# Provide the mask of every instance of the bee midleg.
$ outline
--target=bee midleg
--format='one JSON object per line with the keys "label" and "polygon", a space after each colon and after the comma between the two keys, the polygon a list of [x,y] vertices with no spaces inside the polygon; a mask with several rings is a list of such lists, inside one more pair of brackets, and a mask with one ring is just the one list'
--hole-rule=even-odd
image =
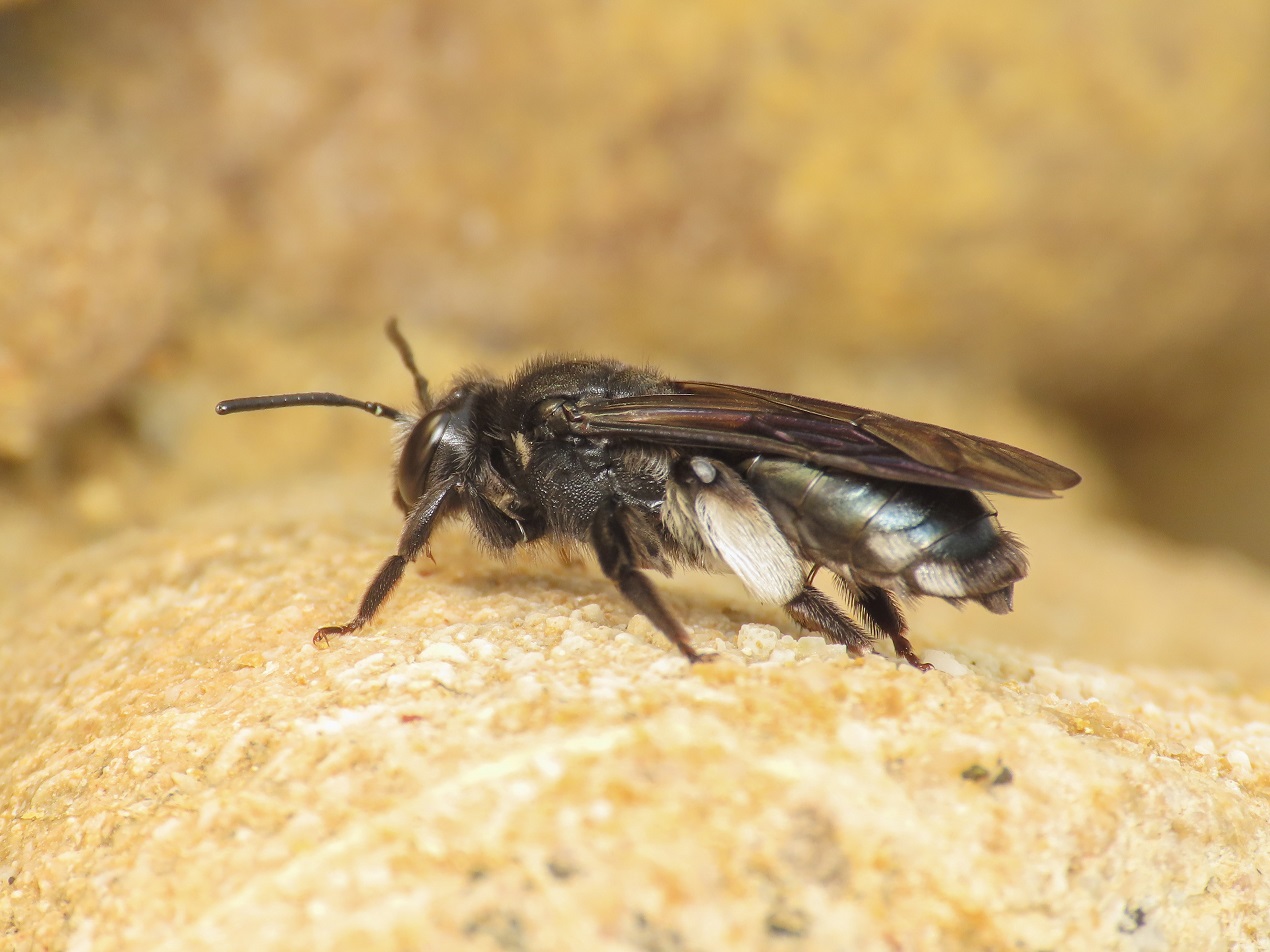
{"label": "bee midleg", "polygon": [[859,656],[873,651],[870,638],[867,632],[841,610],[830,598],[816,588],[807,585],[800,593],[784,605],[785,611],[806,629],[823,632],[832,642],[845,645],[852,654]]}
{"label": "bee midleg", "polygon": [[601,569],[640,613],[646,616],[680,651],[692,663],[703,659],[692,646],[684,626],[674,616],[645,574],[639,570],[634,549],[628,530],[623,524],[622,508],[612,499],[601,505],[590,526],[590,543],[596,554]]}
{"label": "bee midleg", "polygon": [[902,609],[894,594],[878,586],[855,584],[839,577],[839,584],[846,597],[864,614],[867,620],[879,633],[889,637],[893,644],[896,654],[913,666],[922,670],[929,670],[931,666],[920,659],[913,650],[912,644],[905,635],[907,628]]}
{"label": "bee midleg", "polygon": [[454,484],[448,481],[434,486],[423,496],[409,513],[400,536],[397,553],[385,560],[366,589],[356,615],[351,621],[343,625],[320,628],[313,636],[314,645],[320,647],[326,644],[332,635],[345,635],[357,630],[369,622],[387,598],[402,576],[406,566],[422,552],[439,517],[445,514],[447,502]]}

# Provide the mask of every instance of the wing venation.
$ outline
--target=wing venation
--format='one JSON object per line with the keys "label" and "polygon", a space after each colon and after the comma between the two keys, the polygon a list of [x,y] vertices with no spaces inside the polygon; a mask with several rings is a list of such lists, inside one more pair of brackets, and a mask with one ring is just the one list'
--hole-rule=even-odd
{"label": "wing venation", "polygon": [[1045,499],[1078,484],[1081,476],[1068,468],[1026,450],[940,426],[917,422],[875,411],[800,396],[732,385],[690,381],[671,384],[678,392],[579,402],[575,426],[581,435],[624,437],[674,445],[795,458],[823,468],[874,477]]}

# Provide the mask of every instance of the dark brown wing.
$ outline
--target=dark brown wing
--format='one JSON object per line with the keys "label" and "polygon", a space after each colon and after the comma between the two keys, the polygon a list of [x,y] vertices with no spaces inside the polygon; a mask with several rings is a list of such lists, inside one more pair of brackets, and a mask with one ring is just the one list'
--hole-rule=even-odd
{"label": "dark brown wing", "polygon": [[578,402],[573,427],[580,435],[625,437],[685,447],[711,448],[797,459],[822,468],[910,482],[1047,499],[1081,481],[1076,472],[1035,454],[996,441],[879,412],[806,397],[739,386],[702,382],[673,383],[680,392]]}

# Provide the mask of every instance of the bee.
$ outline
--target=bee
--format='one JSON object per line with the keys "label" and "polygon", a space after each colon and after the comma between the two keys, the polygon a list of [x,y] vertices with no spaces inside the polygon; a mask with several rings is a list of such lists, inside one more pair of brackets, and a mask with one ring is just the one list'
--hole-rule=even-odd
{"label": "bee", "polygon": [[[350,622],[317,630],[314,644],[357,631],[370,622],[441,523],[463,514],[481,544],[499,554],[539,541],[586,546],[618,590],[692,663],[703,658],[646,573],[671,574],[676,567],[733,572],[757,600],[781,606],[796,623],[863,656],[877,637],[889,637],[899,658],[926,670],[907,636],[901,602],[930,595],[958,605],[973,601],[999,615],[1011,611],[1013,588],[1029,568],[1021,541],[1002,528],[983,492],[1047,499],[1080,483],[1079,474],[1043,457],[996,441],[871,410],[744,386],[668,379],[656,371],[607,359],[547,356],[531,361],[505,381],[468,371],[435,400],[394,320],[386,332],[413,378],[419,406],[415,413],[324,391],[241,398],[217,404],[218,414],[296,406],[348,406],[393,421],[396,433],[394,502],[405,516],[397,550],[380,565]],[[811,582],[821,568],[831,573],[863,625]]]}

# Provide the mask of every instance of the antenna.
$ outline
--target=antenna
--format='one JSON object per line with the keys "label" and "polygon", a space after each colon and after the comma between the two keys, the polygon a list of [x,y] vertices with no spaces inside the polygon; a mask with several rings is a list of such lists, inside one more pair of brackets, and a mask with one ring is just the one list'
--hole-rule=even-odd
{"label": "antenna", "polygon": [[376,416],[396,421],[404,415],[394,408],[378,402],[359,400],[330,392],[304,392],[239,398],[222,401],[216,405],[216,412],[221,415],[274,408],[297,406],[345,406],[361,409]]}
{"label": "antenna", "polygon": [[410,346],[400,331],[396,317],[391,317],[387,323],[386,332],[389,339],[397,350],[404,364],[413,377],[421,408],[425,412],[432,409],[432,400],[429,393],[428,381],[420,372],[416,366]]}
{"label": "antenna", "polygon": [[[395,421],[405,416],[401,411],[379,402],[359,400],[331,392],[304,392],[239,398],[222,401],[216,405],[216,412],[221,415],[275,408],[298,406],[345,406],[361,409],[373,415]],[[422,409],[425,413],[432,408],[433,402],[429,394],[427,380],[418,369],[410,347],[399,329],[397,320],[394,316],[387,322],[386,333],[414,380],[415,387]]]}

